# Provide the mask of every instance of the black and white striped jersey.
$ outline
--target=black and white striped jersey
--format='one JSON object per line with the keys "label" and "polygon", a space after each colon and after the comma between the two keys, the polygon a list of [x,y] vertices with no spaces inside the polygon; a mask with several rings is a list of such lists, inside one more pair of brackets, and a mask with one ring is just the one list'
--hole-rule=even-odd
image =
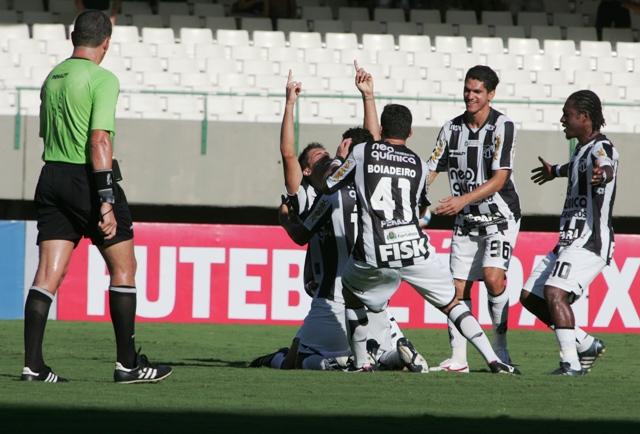
{"label": "black and white striped jersey", "polygon": [[[566,197],[560,221],[560,227],[559,248],[568,246],[581,247],[593,252],[609,263],[613,252],[614,240],[614,234],[612,224],[612,213],[616,193],[617,173],[619,154],[610,141],[603,135],[598,135],[593,140],[577,148],[569,162],[563,165],[554,167],[557,175],[568,177],[568,183]],[[605,184],[595,186],[591,184],[592,172],[595,163],[601,167],[608,166],[613,167],[613,179]]]}
{"label": "black and white striped jersey", "polygon": [[303,178],[297,192],[293,195],[289,195],[289,199],[291,202],[294,210],[301,218],[305,217],[312,207],[316,197],[317,193],[314,187],[308,182],[306,178]]}
{"label": "black and white striped jersey", "polygon": [[509,179],[500,191],[475,203],[469,204],[456,216],[455,229],[459,234],[480,235],[492,234],[507,229],[509,221],[518,221],[521,216],[519,199],[514,180],[513,163],[516,140],[515,124],[506,116],[491,108],[487,121],[482,127],[475,131],[468,127],[464,120],[463,114],[447,122],[441,129],[434,149],[428,163],[429,171],[448,172],[451,192],[452,196],[460,196],[472,191],[489,180],[496,170],[507,169],[512,171]]}
{"label": "black and white striped jersey", "polygon": [[[317,196],[317,192],[313,186],[308,182],[306,178],[303,178],[299,187],[296,193],[292,195],[287,195],[294,212],[304,219],[309,213]],[[303,279],[306,291],[312,298],[315,294],[315,288],[316,284],[312,268],[312,262],[311,251],[318,251],[319,238],[315,235],[309,240],[306,253],[303,274]]]}
{"label": "black and white striped jersey", "polygon": [[334,193],[319,196],[304,221],[305,228],[314,234],[309,242],[307,259],[314,282],[317,286],[316,296],[336,301],[343,302],[341,278],[342,271],[354,244],[357,231],[357,214],[355,186],[351,183],[343,189]]}
{"label": "black and white striped jersey", "polygon": [[411,265],[425,260],[429,254],[428,236],[419,228],[419,209],[428,205],[426,194],[426,179],[428,170],[425,162],[416,154],[404,145],[393,145],[382,142],[370,142],[356,145],[346,161],[327,179],[326,184],[329,191],[335,191],[347,185],[351,182],[355,182],[358,214],[358,231],[353,253],[354,259],[378,267],[398,268]]}

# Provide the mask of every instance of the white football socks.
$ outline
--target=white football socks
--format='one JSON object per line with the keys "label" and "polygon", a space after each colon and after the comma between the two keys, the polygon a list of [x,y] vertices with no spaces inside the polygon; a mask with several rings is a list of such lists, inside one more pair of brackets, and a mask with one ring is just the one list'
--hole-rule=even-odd
{"label": "white football socks", "polygon": [[[467,365],[467,340],[460,332],[449,318],[447,325],[448,324],[450,343],[452,351],[451,360],[463,365]],[[472,303],[471,299],[464,299],[460,301],[466,306],[469,311],[471,311]]]}
{"label": "white football socks", "polygon": [[349,341],[354,358],[355,367],[359,369],[369,363],[366,345],[368,333],[368,321],[366,309],[364,307],[357,309],[345,308],[348,331],[347,335],[349,339]]}
{"label": "white football socks", "polygon": [[451,309],[448,316],[450,321],[458,328],[461,333],[483,356],[487,363],[499,360],[490,343],[486,335],[477,321],[471,314],[466,305],[459,303]]}
{"label": "white football socks", "polygon": [[576,336],[577,352],[583,352],[588,350],[593,343],[595,338],[587,333],[582,329],[577,326],[574,328]]}
{"label": "white football socks", "polygon": [[507,334],[508,318],[509,296],[506,289],[499,295],[495,297],[488,293],[488,302],[489,312],[491,317],[494,334],[493,335],[493,347],[497,352],[506,350],[507,346]]}
{"label": "white football socks", "polygon": [[555,334],[560,347],[561,357],[562,362],[569,362],[571,369],[577,370],[581,370],[581,366],[579,360],[576,345],[576,334],[574,328],[555,328]]}

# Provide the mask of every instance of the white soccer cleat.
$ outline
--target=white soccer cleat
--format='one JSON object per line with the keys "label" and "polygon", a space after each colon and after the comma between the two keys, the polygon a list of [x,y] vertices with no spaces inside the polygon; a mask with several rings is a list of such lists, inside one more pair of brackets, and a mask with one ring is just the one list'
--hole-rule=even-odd
{"label": "white soccer cleat", "polygon": [[404,337],[397,340],[397,350],[402,361],[406,369],[411,372],[420,373],[429,373],[429,368],[426,359],[418,352],[410,341]]}
{"label": "white soccer cleat", "polygon": [[434,372],[445,371],[443,372],[462,373],[470,373],[468,364],[463,364],[449,358],[440,363],[438,366],[430,368],[430,371]]}

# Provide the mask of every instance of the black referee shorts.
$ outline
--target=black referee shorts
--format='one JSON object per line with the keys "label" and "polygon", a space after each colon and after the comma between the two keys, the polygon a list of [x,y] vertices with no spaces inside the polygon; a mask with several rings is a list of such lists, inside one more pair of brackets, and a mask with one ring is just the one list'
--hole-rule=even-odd
{"label": "black referee shorts", "polygon": [[35,201],[38,219],[38,243],[48,240],[66,240],[73,241],[76,246],[83,236],[90,238],[94,245],[106,247],[133,238],[133,227],[132,218],[124,192],[119,185],[115,184],[115,197],[114,212],[117,223],[116,236],[106,241],[98,226],[100,219],[100,203],[94,183],[92,171],[89,165],[84,165],[56,162],[47,162],[42,169],[35,192]]}

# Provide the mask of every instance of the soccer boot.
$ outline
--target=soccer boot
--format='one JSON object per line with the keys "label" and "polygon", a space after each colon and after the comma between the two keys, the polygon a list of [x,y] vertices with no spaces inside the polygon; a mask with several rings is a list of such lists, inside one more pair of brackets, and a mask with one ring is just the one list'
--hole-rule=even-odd
{"label": "soccer boot", "polygon": [[569,376],[583,376],[587,372],[581,369],[580,370],[572,369],[569,362],[562,362],[562,360],[559,364],[559,368],[553,371],[550,375]]}
{"label": "soccer boot", "polygon": [[597,358],[603,354],[606,350],[606,346],[602,340],[598,338],[594,338],[594,340],[590,347],[586,350],[582,352],[578,352],[579,360],[583,371],[588,372],[590,371]]}
{"label": "soccer boot", "polygon": [[141,354],[140,349],[136,355],[136,367],[130,369],[123,366],[120,362],[116,362],[114,373],[114,382],[122,384],[149,383],[155,383],[163,380],[172,374],[172,368],[165,365],[161,365],[151,364],[145,355]]}
{"label": "soccer boot", "polygon": [[397,340],[397,351],[404,365],[410,372],[421,373],[425,373],[429,372],[428,364],[424,357],[418,352],[409,340],[403,337]]}
{"label": "soccer boot", "polygon": [[435,372],[442,371],[446,372],[459,373],[469,373],[469,367],[467,363],[462,364],[450,358],[440,363],[438,366],[430,368],[430,371]]}
{"label": "soccer boot", "polygon": [[515,367],[510,365],[497,360],[489,363],[489,367],[492,373],[497,374],[521,375],[521,372]]}
{"label": "soccer boot", "polygon": [[22,381],[37,381],[49,383],[68,382],[68,380],[59,376],[53,372],[51,368],[47,366],[43,366],[45,367],[39,372],[32,371],[29,367],[24,367],[20,379]]}
{"label": "soccer boot", "polygon": [[271,362],[275,356],[279,353],[287,354],[289,349],[290,348],[284,347],[275,352],[271,353],[258,357],[250,362],[248,366],[256,368],[259,367],[271,367]]}

